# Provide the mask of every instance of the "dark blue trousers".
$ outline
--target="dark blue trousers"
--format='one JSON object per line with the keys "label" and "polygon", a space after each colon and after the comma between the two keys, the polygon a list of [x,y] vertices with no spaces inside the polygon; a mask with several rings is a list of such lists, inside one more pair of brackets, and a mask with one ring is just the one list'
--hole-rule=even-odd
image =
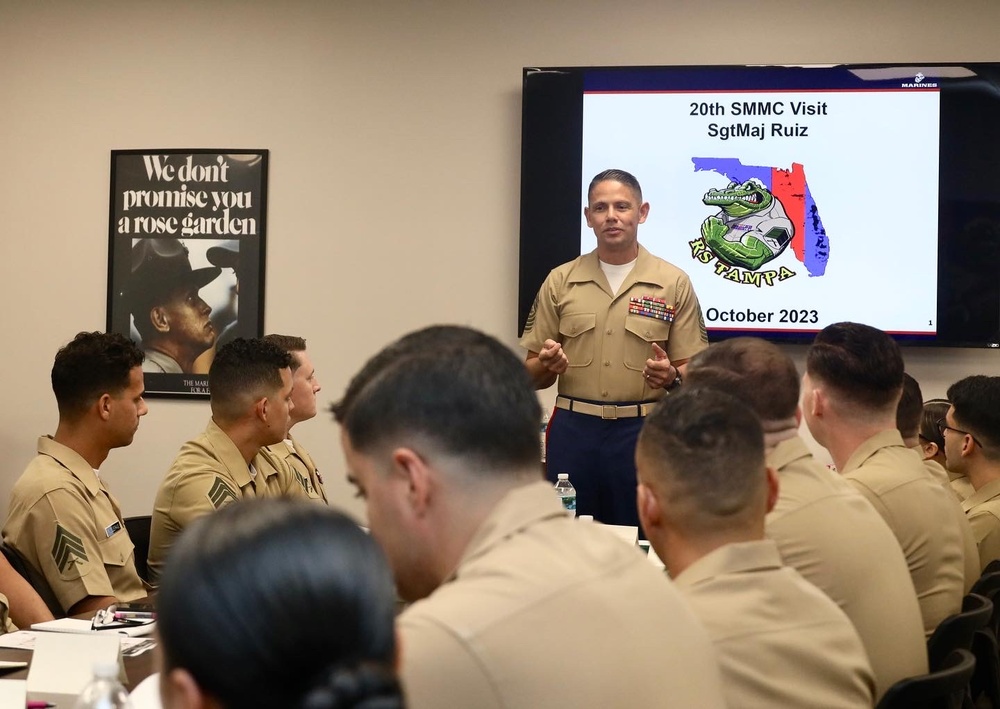
{"label": "dark blue trousers", "polygon": [[634,458],[636,442],[644,420],[640,417],[611,420],[556,408],[551,417],[547,435],[546,478],[555,483],[557,473],[568,472],[570,481],[577,490],[577,515],[592,515],[597,521],[610,524],[639,526],[636,504],[636,476]]}

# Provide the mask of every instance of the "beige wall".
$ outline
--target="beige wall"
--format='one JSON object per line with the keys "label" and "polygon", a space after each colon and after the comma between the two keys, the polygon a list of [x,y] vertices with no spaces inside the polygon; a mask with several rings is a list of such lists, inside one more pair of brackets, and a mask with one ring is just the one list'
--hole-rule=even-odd
{"label": "beige wall", "polygon": [[[444,321],[473,324],[515,345],[521,67],[528,65],[994,60],[1000,4],[987,0],[948,3],[910,0],[816,2],[584,1],[287,2],[0,1],[0,291],[3,300],[0,429],[0,503],[34,451],[36,436],[53,430],[57,415],[47,379],[54,351],[80,329],[101,329],[105,325],[109,150],[148,147],[258,147],[271,149],[265,328],[307,336],[327,400],[334,399],[363,360],[382,344],[419,325]],[[132,447],[112,452],[102,470],[129,514],[148,514],[158,481],[182,441],[199,432],[208,417],[208,403],[154,400]],[[996,370],[996,352],[906,350],[910,368],[932,396],[966,373]],[[295,431],[314,452],[340,500],[357,510],[345,487],[336,427],[322,416]]]}

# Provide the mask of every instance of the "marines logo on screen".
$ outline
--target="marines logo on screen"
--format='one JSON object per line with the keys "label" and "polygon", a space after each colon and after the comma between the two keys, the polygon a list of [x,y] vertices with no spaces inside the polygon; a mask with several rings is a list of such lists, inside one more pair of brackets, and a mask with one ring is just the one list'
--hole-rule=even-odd
{"label": "marines logo on screen", "polygon": [[[694,170],[718,173],[729,180],[728,187],[708,190],[701,201],[708,206],[719,207],[719,211],[705,219],[701,226],[701,236],[689,242],[692,258],[706,265],[713,264],[716,275],[734,282],[757,287],[774,286],[797,275],[798,271],[786,265],[772,263],[790,246],[796,260],[803,265],[810,276],[824,275],[829,255],[829,242],[816,204],[808,187],[803,166],[795,162],[789,170],[775,167],[743,165],[740,160],[729,158],[692,158]],[[761,269],[771,262],[772,268]]]}

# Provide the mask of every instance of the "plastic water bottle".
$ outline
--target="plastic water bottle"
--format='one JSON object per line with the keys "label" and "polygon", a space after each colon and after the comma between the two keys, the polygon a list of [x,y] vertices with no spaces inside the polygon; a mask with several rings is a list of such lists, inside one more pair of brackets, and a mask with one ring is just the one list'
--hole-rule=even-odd
{"label": "plastic water bottle", "polygon": [[94,678],[84,689],[74,705],[74,709],[132,709],[132,705],[125,689],[118,680],[119,669],[116,663],[95,663],[93,670]]}
{"label": "plastic water bottle", "polygon": [[576,514],[576,500],[577,494],[575,489],[570,482],[568,473],[559,473],[557,476],[557,482],[555,485],[555,489],[561,500],[564,507],[574,515]]}

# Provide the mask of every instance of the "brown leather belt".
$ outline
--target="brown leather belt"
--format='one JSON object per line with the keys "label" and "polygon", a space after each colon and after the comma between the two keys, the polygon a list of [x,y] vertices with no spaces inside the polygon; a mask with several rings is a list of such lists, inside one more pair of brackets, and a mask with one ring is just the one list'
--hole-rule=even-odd
{"label": "brown leather belt", "polygon": [[652,402],[624,405],[617,405],[613,404],[605,405],[595,404],[572,399],[562,396],[557,396],[555,406],[561,409],[592,416],[600,417],[606,420],[612,420],[623,418],[645,417],[651,412],[658,402]]}

